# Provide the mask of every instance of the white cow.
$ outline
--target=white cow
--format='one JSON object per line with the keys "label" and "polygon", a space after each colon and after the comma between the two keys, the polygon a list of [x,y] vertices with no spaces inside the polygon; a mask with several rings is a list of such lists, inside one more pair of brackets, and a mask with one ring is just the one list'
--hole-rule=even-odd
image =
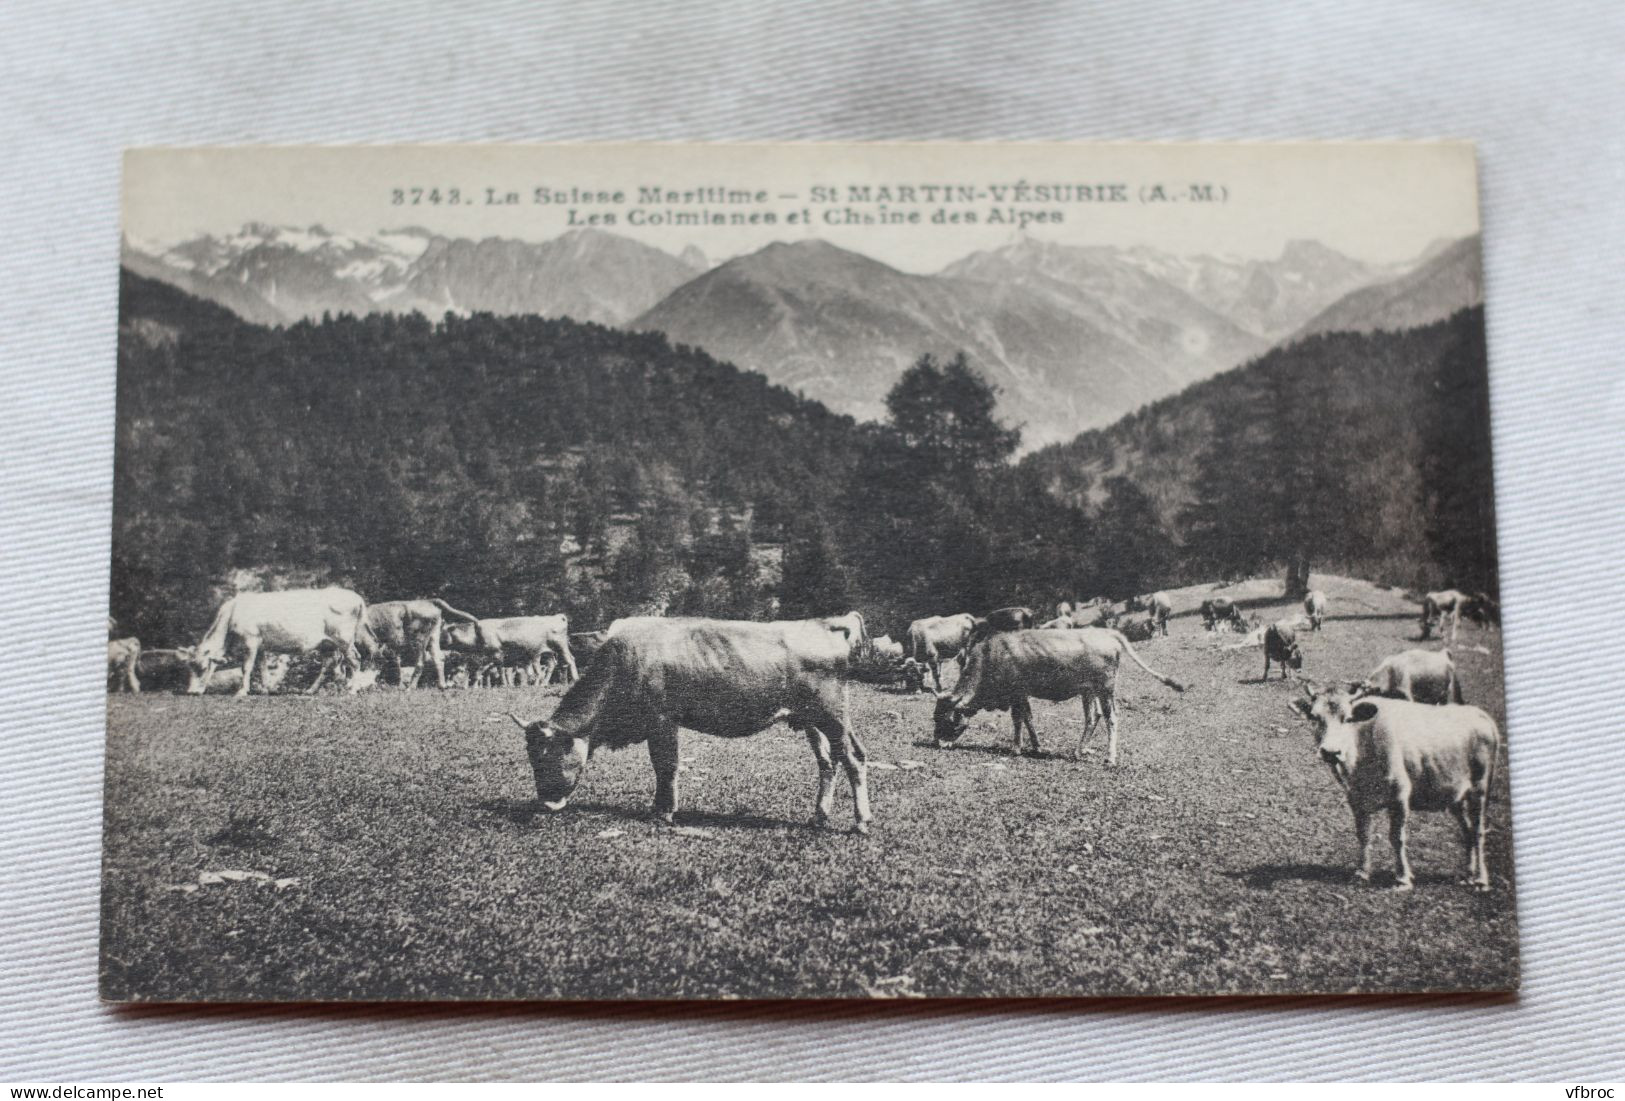
{"label": "white cow", "polygon": [[1364,681],[1351,686],[1354,695],[1372,695],[1403,699],[1430,704],[1464,703],[1458,672],[1448,650],[1410,649],[1386,658]]}
{"label": "white cow", "polygon": [[1371,873],[1370,824],[1376,813],[1387,810],[1396,869],[1395,890],[1410,890],[1414,880],[1407,850],[1407,821],[1412,810],[1450,811],[1460,827],[1467,857],[1467,883],[1480,891],[1491,888],[1485,852],[1487,805],[1500,747],[1500,733],[1492,717],[1477,707],[1451,704],[1436,706],[1401,700],[1370,698],[1355,700],[1339,688],[1322,694],[1306,686],[1306,695],[1292,702],[1293,711],[1317,724],[1318,752],[1344,790],[1353,813],[1362,858],[1356,879],[1369,883]]}
{"label": "white cow", "polygon": [[243,654],[241,683],[236,692],[239,697],[249,694],[255,664],[261,653],[298,656],[329,648],[333,653],[307,692],[316,692],[328,674],[333,659],[347,664],[349,674],[360,668],[360,657],[356,647],[357,633],[363,629],[366,607],[364,599],[350,589],[334,588],[242,593],[223,602],[206,635],[193,650],[186,693],[195,695],[204,693],[215,671],[234,651]]}

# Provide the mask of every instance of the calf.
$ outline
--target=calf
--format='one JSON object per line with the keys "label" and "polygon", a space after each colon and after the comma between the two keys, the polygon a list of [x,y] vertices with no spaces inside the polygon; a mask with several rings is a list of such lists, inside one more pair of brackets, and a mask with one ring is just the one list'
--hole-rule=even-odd
{"label": "calf", "polygon": [[1311,631],[1320,631],[1326,608],[1326,598],[1323,592],[1319,590],[1310,590],[1306,595],[1304,601],[1304,610],[1309,619]]}
{"label": "calf", "polygon": [[1287,678],[1289,668],[1295,671],[1301,670],[1303,663],[1302,653],[1296,638],[1296,625],[1289,621],[1281,620],[1270,625],[1265,631],[1263,641],[1266,662],[1262,679],[1267,681],[1272,659],[1279,665],[1282,680]]}
{"label": "calf", "polygon": [[1350,686],[1350,692],[1356,696],[1380,696],[1436,705],[1464,703],[1459,677],[1449,650],[1410,649],[1388,657],[1364,680]]}
{"label": "calf", "polygon": [[1458,705],[1433,706],[1406,701],[1368,698],[1356,701],[1340,690],[1318,693],[1306,685],[1305,696],[1292,702],[1293,711],[1317,724],[1317,750],[1345,792],[1353,814],[1362,859],[1356,878],[1368,883],[1371,875],[1370,820],[1386,809],[1395,863],[1395,890],[1411,890],[1414,879],[1407,851],[1407,822],[1412,811],[1449,811],[1458,822],[1466,852],[1467,884],[1481,891],[1491,888],[1485,855],[1486,818],[1491,786],[1500,750],[1500,735],[1495,721],[1480,708]]}
{"label": "calf", "polygon": [[956,690],[938,695],[934,716],[934,738],[939,746],[948,746],[962,737],[970,716],[981,710],[1009,710],[1017,753],[1022,753],[1021,732],[1025,725],[1034,755],[1040,750],[1031,715],[1030,696],[1057,702],[1082,697],[1085,725],[1073,753],[1077,757],[1099,718],[1104,718],[1108,732],[1108,764],[1117,765],[1115,685],[1121,659],[1125,654],[1145,671],[1175,691],[1184,691],[1183,684],[1146,666],[1121,632],[1098,629],[1064,630],[1042,629],[997,635],[973,647]]}
{"label": "calf", "polygon": [[857,832],[866,833],[872,816],[868,800],[865,748],[849,724],[846,683],[850,652],[845,639],[807,621],[769,623],[648,617],[618,620],[584,675],[571,686],[548,721],[515,720],[523,729],[538,797],[545,811],[563,810],[595,750],[647,742],[656,777],[655,814],[670,825],[678,806],[679,727],[726,738],[739,738],[761,732],[782,719],[806,735],[818,763],[819,777],[814,824],[828,825],[836,764],[843,767],[853,792]]}

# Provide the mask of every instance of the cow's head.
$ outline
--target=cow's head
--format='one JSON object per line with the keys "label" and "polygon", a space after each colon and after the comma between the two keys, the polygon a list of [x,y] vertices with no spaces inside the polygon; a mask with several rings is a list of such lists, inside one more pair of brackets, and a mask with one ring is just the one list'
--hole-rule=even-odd
{"label": "cow's head", "polygon": [[934,739],[939,746],[949,745],[957,741],[964,733],[968,724],[969,712],[956,705],[952,693],[944,692],[936,696],[934,715]]}
{"label": "cow's head", "polygon": [[1332,765],[1344,778],[1356,765],[1359,738],[1353,723],[1375,716],[1375,705],[1366,700],[1356,700],[1345,688],[1335,687],[1322,691],[1312,683],[1306,681],[1302,695],[1288,705],[1296,714],[1315,723],[1317,748],[1323,760]]}
{"label": "cow's head", "polygon": [[185,693],[191,695],[200,695],[204,693],[218,663],[214,660],[200,655],[195,648],[190,650],[183,649],[177,651],[177,657],[184,661],[188,676]]}
{"label": "cow's head", "polygon": [[588,738],[573,736],[557,730],[545,721],[527,722],[510,712],[510,718],[524,730],[527,752],[531,765],[538,797],[543,809],[552,812],[564,809],[584,772],[590,753]]}

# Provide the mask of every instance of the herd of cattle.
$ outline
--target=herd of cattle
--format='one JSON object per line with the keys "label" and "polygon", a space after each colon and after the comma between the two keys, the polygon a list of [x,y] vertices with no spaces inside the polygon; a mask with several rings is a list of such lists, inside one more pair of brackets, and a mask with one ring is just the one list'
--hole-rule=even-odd
{"label": "herd of cattle", "polygon": [[[440,688],[448,687],[447,655],[458,657],[462,684],[546,682],[559,670],[571,685],[550,719],[511,718],[522,728],[539,800],[547,811],[564,809],[595,751],[647,742],[656,777],[655,814],[669,824],[678,807],[678,729],[731,738],[756,734],[781,721],[805,734],[818,764],[814,822],[827,825],[838,764],[852,789],[857,831],[868,832],[871,817],[864,744],[848,718],[847,684],[858,673],[881,671],[919,692],[928,674],[936,691],[932,739],[943,749],[955,743],[980,710],[1010,713],[1016,753],[1039,753],[1030,700],[1081,701],[1084,722],[1074,758],[1100,722],[1107,727],[1107,764],[1118,763],[1116,677],[1124,657],[1174,692],[1185,686],[1145,664],[1131,643],[1167,635],[1173,603],[1161,592],[1117,604],[1061,602],[1044,622],[1027,606],[914,620],[901,639],[871,636],[861,613],[773,623],[641,616],[617,620],[604,631],[571,634],[565,615],[481,619],[437,599],[368,604],[350,589],[242,593],[225,601],[196,647],[145,652],[135,637],[108,641],[109,679],[132,692],[158,673],[183,674],[185,692],[199,694],[223,679],[239,697],[248,694],[256,676],[272,692],[292,661],[321,659],[310,693],[341,665],[351,691],[374,684],[386,655],[398,663],[402,688],[413,688],[427,665]],[[1388,811],[1398,890],[1412,884],[1405,825],[1412,810],[1451,811],[1461,828],[1471,886],[1489,889],[1483,850],[1486,806],[1500,747],[1499,729],[1487,712],[1466,704],[1449,650],[1411,649],[1389,657],[1364,679],[1323,689],[1308,681],[1291,709],[1316,725],[1318,751],[1350,802],[1362,851],[1360,879],[1370,879],[1370,819]],[[1322,630],[1328,608],[1324,593],[1311,591],[1299,617],[1264,625],[1221,596],[1199,607],[1206,630],[1242,632],[1265,652],[1264,681],[1274,663],[1284,679],[1304,666],[1298,632]],[[1451,646],[1462,614],[1488,623],[1496,614],[1489,598],[1451,590],[1422,596],[1422,638],[1446,629]],[[961,670],[953,690],[943,690],[941,665],[955,660]]]}

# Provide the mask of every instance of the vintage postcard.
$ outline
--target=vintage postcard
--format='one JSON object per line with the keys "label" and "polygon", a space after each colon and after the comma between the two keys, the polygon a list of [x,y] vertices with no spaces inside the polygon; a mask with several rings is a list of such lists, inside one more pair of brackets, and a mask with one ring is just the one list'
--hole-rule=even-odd
{"label": "vintage postcard", "polygon": [[149,149],[125,157],[111,582],[101,992],[110,1001],[1007,997],[1510,990],[1519,973],[1475,157],[1469,143],[685,145],[681,144]]}

